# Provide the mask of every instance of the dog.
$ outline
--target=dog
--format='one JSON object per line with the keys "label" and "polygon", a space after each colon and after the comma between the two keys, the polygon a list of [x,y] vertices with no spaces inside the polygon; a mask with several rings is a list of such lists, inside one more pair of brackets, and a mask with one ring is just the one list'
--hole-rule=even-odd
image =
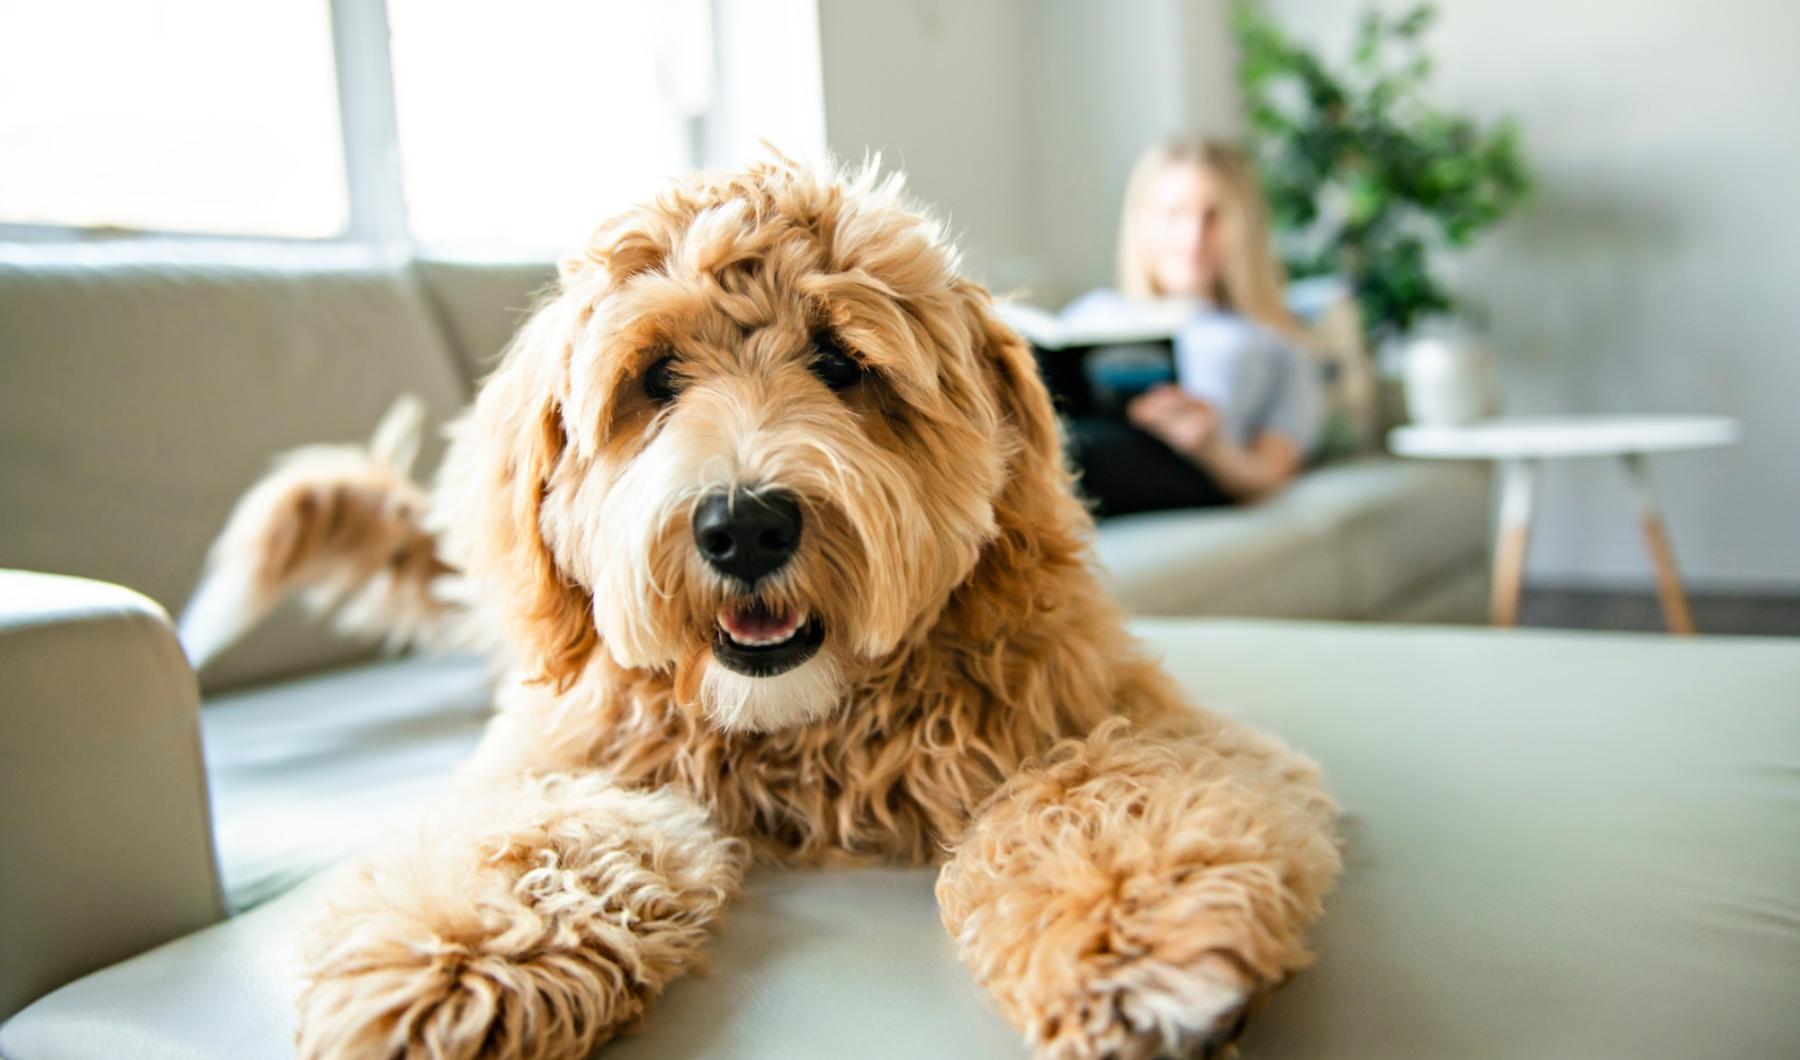
{"label": "dog", "polygon": [[1132,637],[1094,574],[1092,520],[1075,490],[1051,404],[1027,346],[999,320],[987,290],[964,277],[944,230],[872,164],[850,174],[775,157],[738,173],[694,176],[599,228],[516,337],[459,422],[430,494],[409,482],[408,412],[402,408],[367,449],[315,448],[288,459],[240,505],[215,548],[186,639],[202,655],[290,591],[356,596],[349,624],[409,641],[487,645],[503,663],[497,710],[449,805],[422,824],[420,842],[392,846],[343,870],[307,936],[297,1042],[302,1056],[578,1058],[644,1017],[653,998],[695,962],[751,863],[941,865],[935,895],[960,959],[1041,1058],[1221,1055],[1268,992],[1311,961],[1305,938],[1340,870],[1337,813],[1314,763],[1275,740],[1192,705]]}

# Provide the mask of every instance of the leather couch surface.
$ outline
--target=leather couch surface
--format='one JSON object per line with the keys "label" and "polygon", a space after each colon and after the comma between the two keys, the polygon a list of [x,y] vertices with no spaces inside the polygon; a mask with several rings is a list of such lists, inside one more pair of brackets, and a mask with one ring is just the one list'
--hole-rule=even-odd
{"label": "leather couch surface", "polygon": [[410,820],[420,806],[448,791],[452,768],[470,755],[492,710],[490,666],[476,657],[406,658],[329,672],[214,697],[201,708],[201,723],[223,887],[231,908],[240,911],[274,897]]}
{"label": "leather couch surface", "polygon": [[216,921],[223,913],[215,875],[196,716],[199,692],[160,607],[136,592],[83,579],[0,569],[0,854],[0,1019],[65,981]]}
{"label": "leather couch surface", "polygon": [[[1199,700],[1274,731],[1322,761],[1329,786],[1347,808],[1347,873],[1316,936],[1320,962],[1279,993],[1243,1043],[1247,1059],[1403,1060],[1715,1056],[1770,1059],[1800,1055],[1800,861],[1799,645],[1790,640],[1709,639],[1232,621],[1142,621],[1137,626]],[[677,982],[642,1031],[601,1054],[629,1058],[992,1058],[1024,1054],[953,957],[931,903],[931,872],[758,873],[716,940],[713,974]],[[12,1060],[105,1056],[237,1060],[289,1055],[292,934],[317,899],[306,887],[239,918],[98,973],[48,996],[0,1029],[0,1054]]]}

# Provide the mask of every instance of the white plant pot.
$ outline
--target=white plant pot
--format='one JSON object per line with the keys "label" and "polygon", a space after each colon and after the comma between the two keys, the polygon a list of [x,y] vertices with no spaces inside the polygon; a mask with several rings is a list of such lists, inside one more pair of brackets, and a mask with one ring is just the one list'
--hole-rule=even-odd
{"label": "white plant pot", "polygon": [[1413,339],[1405,345],[1401,360],[1402,379],[1408,413],[1414,423],[1429,425],[1454,425],[1468,423],[1488,415],[1493,411],[1495,391],[1491,359],[1485,350],[1462,338],[1430,336]]}

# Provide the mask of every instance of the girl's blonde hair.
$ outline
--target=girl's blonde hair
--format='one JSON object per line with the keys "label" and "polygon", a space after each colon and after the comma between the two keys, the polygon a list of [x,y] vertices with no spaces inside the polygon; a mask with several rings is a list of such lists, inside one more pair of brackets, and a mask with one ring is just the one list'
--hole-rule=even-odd
{"label": "girl's blonde hair", "polygon": [[1155,178],[1175,164],[1198,165],[1212,174],[1221,190],[1221,222],[1229,240],[1216,290],[1207,293],[1216,304],[1292,336],[1301,330],[1285,303],[1286,275],[1272,248],[1267,209],[1252,159],[1234,144],[1198,137],[1183,137],[1152,147],[1138,160],[1129,179],[1120,226],[1118,261],[1119,288],[1128,297],[1148,299],[1169,294],[1157,287],[1146,240],[1144,213]]}

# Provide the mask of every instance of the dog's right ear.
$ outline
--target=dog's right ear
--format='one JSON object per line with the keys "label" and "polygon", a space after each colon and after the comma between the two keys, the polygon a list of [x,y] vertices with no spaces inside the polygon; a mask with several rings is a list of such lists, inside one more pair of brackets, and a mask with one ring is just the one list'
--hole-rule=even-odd
{"label": "dog's right ear", "polygon": [[[989,598],[1018,600],[1027,611],[1012,615],[1015,621],[1043,600],[1043,572],[1047,567],[1084,565],[1087,543],[1093,532],[1092,518],[1078,498],[1071,469],[1063,451],[1061,426],[1029,345],[995,313],[991,296],[981,285],[962,279],[957,286],[979,361],[987,374],[1009,434],[1005,485],[994,501],[994,515],[1001,534],[987,549],[984,571]],[[986,619],[998,622],[1000,612],[994,611]]]}
{"label": "dog's right ear", "polygon": [[1016,450],[1009,470],[1016,483],[1021,477],[1032,490],[1056,492],[1066,489],[1067,465],[1062,452],[1061,431],[1050,396],[1028,344],[994,312],[992,297],[984,287],[969,280],[960,280],[959,293],[979,357],[992,377],[1002,414],[1015,433]]}
{"label": "dog's right ear", "polygon": [[569,449],[563,413],[574,330],[565,304],[558,298],[542,305],[515,338],[494,374],[484,383],[458,444],[469,448],[448,472],[466,479],[453,485],[463,496],[460,516],[468,520],[470,533],[465,563],[487,593],[500,602],[510,638],[533,677],[564,690],[580,675],[598,645],[591,594],[562,571],[544,538],[541,522],[544,496]]}

